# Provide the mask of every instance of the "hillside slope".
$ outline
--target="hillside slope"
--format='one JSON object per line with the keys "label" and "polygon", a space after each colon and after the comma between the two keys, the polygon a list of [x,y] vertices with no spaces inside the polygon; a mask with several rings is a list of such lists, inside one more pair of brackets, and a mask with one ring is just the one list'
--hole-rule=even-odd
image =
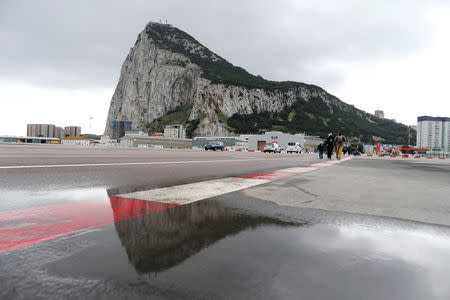
{"label": "hillside slope", "polygon": [[232,133],[254,133],[264,130],[278,130],[288,132],[304,132],[308,134],[325,136],[328,132],[342,130],[346,135],[359,137],[368,142],[374,137],[382,137],[386,142],[405,143],[407,136],[407,126],[388,120],[383,120],[345,103],[317,86],[292,81],[280,82],[268,81],[228,62],[202,45],[188,34],[170,25],[155,23],[149,23],[139,35],[135,44],[123,64],[118,85],[111,101],[105,130],[105,134],[111,135],[110,122],[115,119],[126,118],[133,121],[133,127],[153,131],[161,131],[165,124],[180,123],[188,125],[188,135],[228,135]]}

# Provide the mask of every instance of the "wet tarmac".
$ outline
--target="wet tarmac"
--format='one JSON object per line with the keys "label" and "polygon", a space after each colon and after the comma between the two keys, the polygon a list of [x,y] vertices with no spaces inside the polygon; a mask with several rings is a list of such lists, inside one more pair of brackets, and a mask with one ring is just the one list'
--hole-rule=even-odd
{"label": "wet tarmac", "polygon": [[[450,299],[450,229],[448,219],[448,165],[423,163],[354,160],[303,175],[290,177],[185,205],[170,205],[158,202],[122,198],[123,194],[214,179],[312,164],[317,158],[310,156],[279,156],[247,153],[241,162],[240,153],[207,153],[214,162],[200,162],[205,154],[200,152],[152,152],[124,150],[87,150],[32,147],[27,150],[20,148],[12,158],[7,150],[0,160],[6,165],[67,163],[92,164],[101,156],[102,162],[136,163],[159,162],[153,165],[130,165],[19,169],[0,169],[0,299],[315,299]],[[184,161],[200,160],[187,164],[158,164],[165,160]]]}
{"label": "wet tarmac", "polygon": [[450,299],[448,276],[450,269],[450,231],[448,227],[364,215],[328,212],[314,209],[283,207],[270,202],[248,198],[234,199],[233,194],[157,211],[126,219],[124,215],[136,216],[141,208],[118,201],[110,191],[98,201],[109,205],[111,224],[85,230],[0,254],[0,281],[3,285],[0,294],[1,299],[22,298],[45,299],[75,298],[210,299]]}

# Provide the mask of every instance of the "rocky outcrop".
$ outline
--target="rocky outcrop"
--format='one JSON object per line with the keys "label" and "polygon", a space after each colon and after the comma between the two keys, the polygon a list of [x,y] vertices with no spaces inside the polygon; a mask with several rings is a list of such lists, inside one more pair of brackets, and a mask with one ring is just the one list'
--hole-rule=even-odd
{"label": "rocky outcrop", "polygon": [[[140,34],[122,66],[119,82],[111,101],[105,129],[105,135],[112,135],[111,121],[124,118],[132,121],[135,129],[153,128],[153,123],[160,127],[170,122],[187,124],[193,133],[198,136],[211,135],[227,136],[234,130],[243,133],[252,123],[251,119],[236,121],[228,117],[273,112],[269,129],[274,125],[292,132],[306,131],[311,134],[326,135],[329,130],[342,130],[348,134],[369,141],[371,136],[387,137],[392,142],[402,143],[406,135],[406,126],[390,121],[383,120],[345,103],[317,86],[296,82],[273,82],[251,74],[239,67],[234,66],[202,45],[188,34],[170,25],[155,23],[149,23]],[[172,119],[167,116],[183,110]],[[230,120],[233,125],[240,124],[241,128],[229,126]]]}
{"label": "rocky outcrop", "polygon": [[[224,115],[229,117],[236,113],[243,114],[265,111],[279,111],[286,105],[290,105],[300,97],[307,101],[311,96],[320,97],[328,102],[333,101],[332,97],[320,88],[311,88],[305,85],[283,90],[273,90],[218,83],[214,83],[203,76],[204,70],[186,55],[163,46],[153,35],[162,28],[175,30],[178,34],[179,30],[171,26],[155,23],[149,23],[139,35],[135,44],[128,55],[122,67],[119,82],[111,101],[104,134],[111,135],[111,129],[109,125],[112,120],[124,118],[132,121],[135,128],[142,128],[146,125],[181,106],[187,105],[192,106],[188,120],[200,120],[195,133],[199,135],[229,135],[224,123],[220,121],[216,111],[221,111]],[[178,38],[168,35],[164,37],[183,48],[183,52],[209,59],[213,62],[221,61],[226,62],[224,59],[214,54],[193,39]]]}

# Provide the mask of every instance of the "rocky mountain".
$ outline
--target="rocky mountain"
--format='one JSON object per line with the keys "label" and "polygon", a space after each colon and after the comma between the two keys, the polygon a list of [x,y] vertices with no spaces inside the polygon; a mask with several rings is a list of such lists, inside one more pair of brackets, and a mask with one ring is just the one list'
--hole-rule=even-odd
{"label": "rocky mountain", "polygon": [[222,136],[239,133],[255,133],[265,130],[278,130],[286,132],[304,132],[308,134],[325,136],[328,132],[341,130],[348,136],[354,136],[366,141],[376,138],[383,138],[386,142],[405,143],[407,138],[407,126],[388,120],[378,118],[343,102],[319,87],[299,82],[275,82],[250,74],[242,68],[233,65],[201,44],[188,34],[170,25],[150,22],[140,34],[122,66],[119,82],[111,101],[105,130],[105,134],[112,135],[110,124],[112,120],[124,118],[133,121],[133,128],[151,131],[161,131],[166,124],[186,124],[188,128],[188,135],[218,135]]}

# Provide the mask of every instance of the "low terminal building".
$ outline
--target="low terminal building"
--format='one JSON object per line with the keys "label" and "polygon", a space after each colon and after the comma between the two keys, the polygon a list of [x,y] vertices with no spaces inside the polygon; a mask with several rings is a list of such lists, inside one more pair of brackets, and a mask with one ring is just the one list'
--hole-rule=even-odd
{"label": "low terminal building", "polygon": [[258,150],[262,151],[267,143],[271,143],[275,142],[279,144],[282,149],[287,149],[287,144],[291,142],[295,142],[299,143],[302,148],[305,144],[305,139],[303,135],[298,134],[294,135],[292,134],[284,133],[277,131],[272,131],[259,135],[250,135],[246,138],[248,138],[248,150]]}
{"label": "low terminal building", "polygon": [[133,136],[131,135],[120,138],[120,145],[132,147],[139,147],[146,146],[158,148],[181,148],[179,149],[192,148],[193,143],[192,139],[177,139],[158,136],[141,136],[137,135]]}
{"label": "low terminal building", "polygon": [[0,136],[0,142],[11,143],[24,143],[45,144],[57,144],[61,143],[59,138],[49,137],[42,137],[22,136]]}

